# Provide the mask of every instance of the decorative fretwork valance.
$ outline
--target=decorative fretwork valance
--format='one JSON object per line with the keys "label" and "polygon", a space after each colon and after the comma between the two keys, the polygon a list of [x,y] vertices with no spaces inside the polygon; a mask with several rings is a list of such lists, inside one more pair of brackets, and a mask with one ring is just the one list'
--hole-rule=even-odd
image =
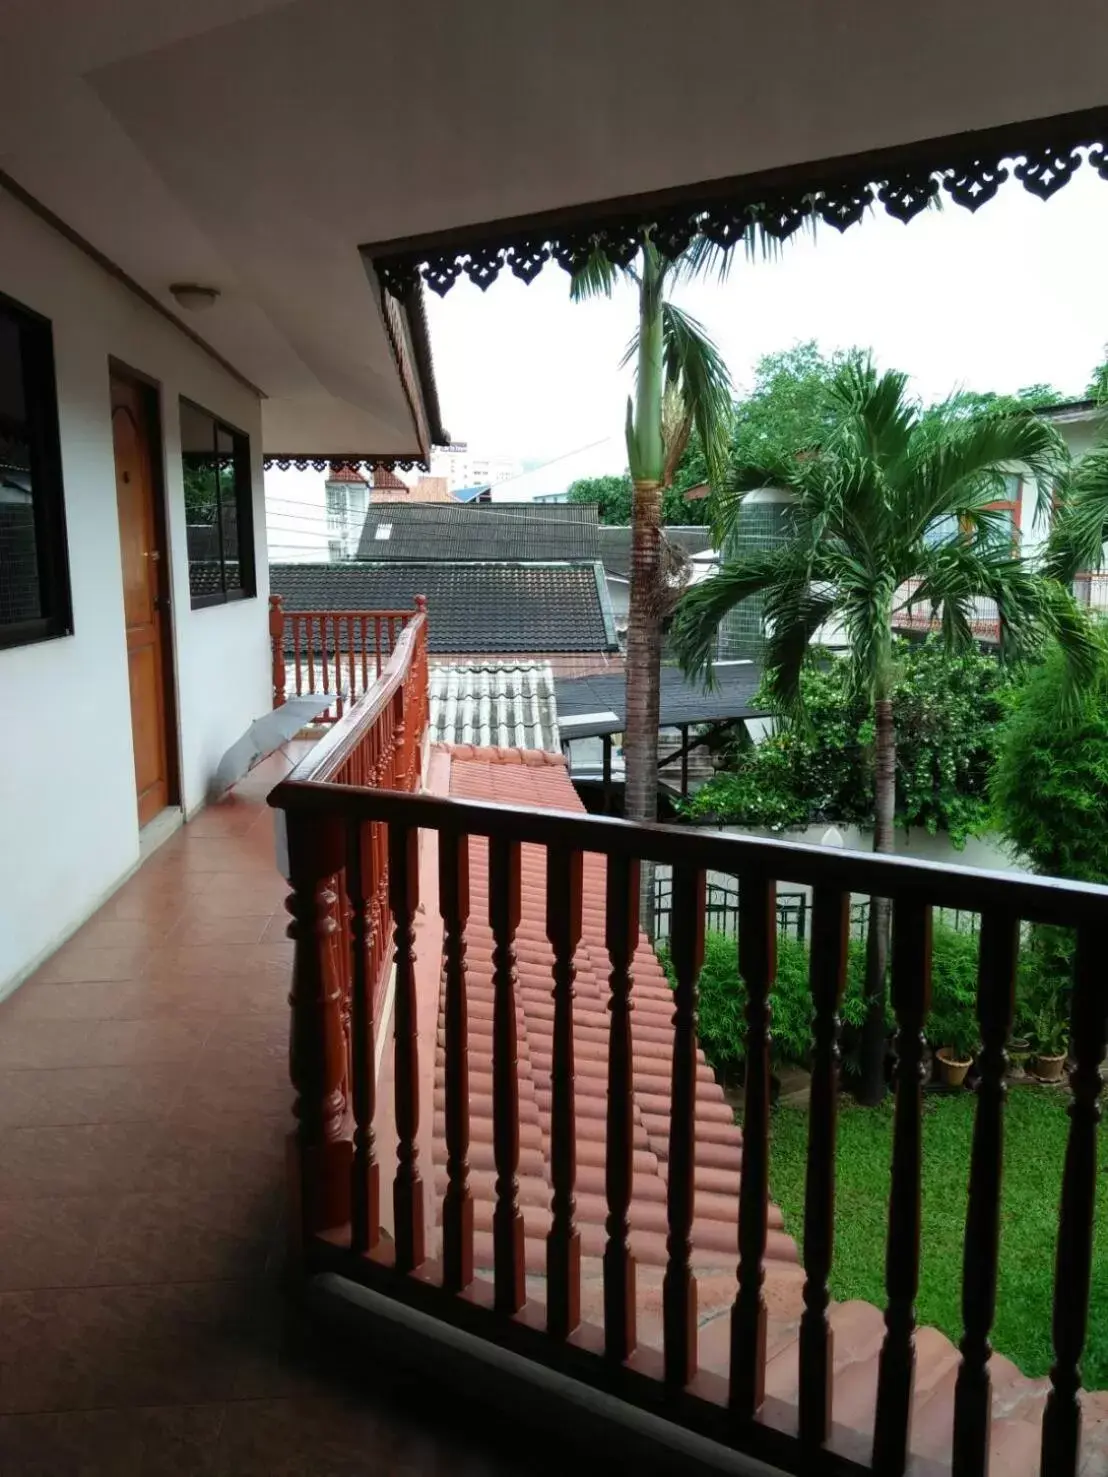
{"label": "decorative fretwork valance", "polygon": [[1043,201],[1053,196],[1084,166],[1108,180],[1108,108],[1045,118],[864,154],[717,181],[629,201],[616,201],[463,229],[450,233],[365,247],[386,292],[403,301],[421,281],[441,296],[463,275],[485,290],[505,269],[528,284],[550,260],[573,273],[598,249],[616,266],[633,260],[647,234],[665,258],[677,258],[698,235],[721,247],[732,247],[753,231],[783,242],[804,225],[828,225],[841,232],[860,221],[868,210],[882,209],[906,223],[941,199],[976,212],[1011,178]]}

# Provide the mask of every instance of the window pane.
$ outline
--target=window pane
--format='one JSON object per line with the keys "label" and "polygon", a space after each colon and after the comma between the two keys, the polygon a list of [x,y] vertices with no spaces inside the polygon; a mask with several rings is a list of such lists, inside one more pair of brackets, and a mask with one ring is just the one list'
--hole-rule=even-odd
{"label": "window pane", "polygon": [[212,597],[226,598],[228,594],[254,594],[251,524],[243,526],[242,519],[251,517],[251,479],[249,439],[227,427],[211,415],[182,401],[181,412],[191,586],[194,604]]}
{"label": "window pane", "polygon": [[183,402],[181,412],[182,452],[188,553],[190,569],[190,591],[194,599],[223,593],[217,471],[215,444],[216,427],[211,417]]}
{"label": "window pane", "polygon": [[35,515],[30,433],[26,418],[23,356],[19,323],[0,312],[0,625],[38,620],[46,613],[43,609]]}

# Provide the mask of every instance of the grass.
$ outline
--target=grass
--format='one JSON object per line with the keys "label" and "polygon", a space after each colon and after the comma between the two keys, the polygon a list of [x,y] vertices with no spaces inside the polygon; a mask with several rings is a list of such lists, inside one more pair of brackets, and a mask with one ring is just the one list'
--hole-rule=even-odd
{"label": "grass", "polygon": [[[1005,1109],[1006,1136],[997,1312],[992,1341],[995,1349],[1013,1360],[1026,1375],[1038,1377],[1048,1373],[1051,1360],[1052,1291],[1060,1188],[1067,1132],[1068,1092],[1021,1085],[1010,1092]],[[975,1099],[968,1093],[925,1100],[921,1275],[917,1309],[919,1323],[936,1327],[957,1343],[962,1333],[960,1294],[968,1177]],[[840,1112],[832,1297],[842,1300],[856,1298],[884,1307],[884,1267],[893,1116],[891,1103],[874,1110],[843,1101]],[[775,1110],[772,1123],[771,1192],[783,1211],[786,1228],[801,1244],[808,1109],[782,1104]],[[1086,1387],[1108,1389],[1108,1178],[1105,1174],[1107,1149],[1103,1139],[1098,1151],[1097,1219],[1088,1339],[1083,1366]]]}

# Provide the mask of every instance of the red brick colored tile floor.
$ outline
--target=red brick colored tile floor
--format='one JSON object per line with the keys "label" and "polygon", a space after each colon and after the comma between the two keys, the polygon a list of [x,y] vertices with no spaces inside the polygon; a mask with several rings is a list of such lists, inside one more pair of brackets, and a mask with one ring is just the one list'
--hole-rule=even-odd
{"label": "red brick colored tile floor", "polygon": [[275,868],[272,815],[263,799],[297,754],[293,745],[258,768],[227,802],[211,808],[170,838],[84,927],[0,1008],[0,1475],[134,1474],[312,1474],[440,1473],[447,1477],[520,1471],[460,1425],[431,1426],[424,1389],[420,1409],[405,1403],[403,1386],[382,1394],[345,1388],[328,1350],[296,1322],[282,1288],[283,1140],[290,1124],[286,1017],[292,945],[284,938],[284,885]]}

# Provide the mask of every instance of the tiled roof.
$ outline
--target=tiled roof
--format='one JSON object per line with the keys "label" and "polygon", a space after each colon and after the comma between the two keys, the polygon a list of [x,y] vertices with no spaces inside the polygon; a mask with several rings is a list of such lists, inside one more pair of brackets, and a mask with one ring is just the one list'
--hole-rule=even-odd
{"label": "tiled roof", "polygon": [[[659,724],[666,727],[733,718],[764,716],[768,710],[754,700],[762,675],[761,667],[751,661],[717,662],[713,666],[713,686],[707,689],[700,680],[686,677],[679,668],[663,665],[660,671]],[[555,686],[563,739],[624,730],[626,713],[626,680],[622,672],[558,680]]]}
{"label": "tiled roof", "polygon": [[407,486],[392,469],[378,467],[373,469],[372,480],[372,486],[374,490],[391,489],[407,492]]}
{"label": "tiled roof", "polygon": [[[627,578],[630,574],[631,560],[631,527],[622,525],[601,525],[598,530],[600,555],[607,573]],[[711,529],[707,526],[693,525],[667,526],[662,530],[665,537],[673,545],[691,556],[713,548]]]}
{"label": "tiled roof", "polygon": [[344,465],[337,468],[331,468],[326,479],[327,483],[346,483],[360,485],[366,485],[368,480],[364,475],[348,465]]}
{"label": "tiled roof", "polygon": [[[522,847],[522,915],[516,937],[518,1061],[521,1142],[519,1184],[528,1272],[543,1273],[546,1265],[545,1237],[550,1223],[552,1050],[551,951],[545,929],[545,853],[539,846]],[[604,944],[605,870],[601,856],[584,856],[583,934],[576,956],[574,1029],[577,1154],[576,1215],[584,1258],[599,1258],[604,1248],[608,1011],[610,962]],[[656,957],[642,934],[634,960],[633,1013],[634,1181],[630,1216],[632,1252],[644,1271],[666,1265],[666,1186],[673,1041],[673,996]],[[475,1262],[480,1269],[491,1266],[491,1219],[495,1196],[491,1073],[493,993],[488,902],[487,842],[470,841],[470,910],[467,928],[467,987],[470,1077],[470,1186],[475,1202]],[[742,1139],[733,1114],[702,1053],[698,1053],[696,1104],[694,1267],[732,1277],[735,1260]],[[517,808],[584,809],[562,764],[536,765],[519,753],[512,763],[486,751],[451,757],[450,794],[458,798],[496,801]],[[436,1057],[433,1157],[439,1215],[445,1182],[445,1086],[444,1019],[441,999]],[[770,1207],[766,1271],[797,1261],[796,1245],[783,1229],[779,1210]]]}
{"label": "tiled roof", "polygon": [[595,505],[567,505],[545,508],[529,503],[451,503],[412,506],[401,502],[369,505],[357,557],[380,562],[399,560],[595,560],[601,557]]}
{"label": "tiled roof", "polygon": [[411,610],[417,594],[428,597],[430,651],[456,654],[530,654],[565,652],[603,652],[617,649],[602,566],[590,563],[534,563],[512,562],[449,564],[444,562],[377,564],[346,560],[335,564],[291,564],[270,566],[270,591],[283,597],[286,610]]}
{"label": "tiled roof", "polygon": [[548,662],[452,664],[431,667],[430,675],[430,741],[453,745],[462,744],[560,752],[554,689],[554,673]]}

